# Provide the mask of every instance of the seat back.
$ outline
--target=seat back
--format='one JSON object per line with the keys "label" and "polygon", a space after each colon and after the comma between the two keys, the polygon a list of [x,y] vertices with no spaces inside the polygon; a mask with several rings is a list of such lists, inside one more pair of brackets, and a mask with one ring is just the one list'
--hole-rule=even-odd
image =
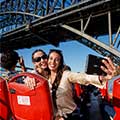
{"label": "seat back", "polygon": [[10,117],[10,110],[9,103],[8,94],[7,83],[5,79],[4,81],[4,79],[0,77],[0,120],[8,120]]}
{"label": "seat back", "polygon": [[120,76],[114,81],[113,88],[113,104],[116,114],[114,118],[114,120],[120,120]]}
{"label": "seat back", "polygon": [[[14,119],[25,120],[53,120],[53,110],[51,97],[49,88],[48,83],[46,79],[40,76],[30,73],[22,73],[18,75],[17,75],[10,80],[8,84],[9,92],[9,96],[11,109],[14,117]],[[37,82],[37,84],[36,88],[32,90],[29,88],[24,84],[22,84],[15,82],[18,78],[23,77],[23,76],[26,77],[34,78]]]}

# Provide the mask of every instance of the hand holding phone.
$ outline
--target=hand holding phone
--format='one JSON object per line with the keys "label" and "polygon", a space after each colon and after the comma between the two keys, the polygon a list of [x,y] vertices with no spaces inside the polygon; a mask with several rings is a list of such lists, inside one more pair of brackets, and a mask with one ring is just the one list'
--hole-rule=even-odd
{"label": "hand holding phone", "polygon": [[106,59],[101,57],[90,54],[89,54],[86,61],[85,72],[85,73],[93,75],[106,75],[106,73],[99,67],[102,66],[106,67],[102,62],[103,58],[105,61]]}

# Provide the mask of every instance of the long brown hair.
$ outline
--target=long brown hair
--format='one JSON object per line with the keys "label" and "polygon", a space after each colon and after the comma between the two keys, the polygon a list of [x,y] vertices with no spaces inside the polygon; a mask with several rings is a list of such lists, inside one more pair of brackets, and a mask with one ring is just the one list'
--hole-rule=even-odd
{"label": "long brown hair", "polygon": [[54,52],[60,55],[60,64],[58,68],[56,77],[53,84],[52,85],[52,94],[53,102],[56,108],[57,108],[56,103],[56,92],[61,80],[63,72],[66,70],[70,70],[70,67],[69,67],[65,65],[64,64],[64,60],[63,55],[61,50],[53,49],[51,49],[48,55],[48,59],[50,55],[50,54]]}

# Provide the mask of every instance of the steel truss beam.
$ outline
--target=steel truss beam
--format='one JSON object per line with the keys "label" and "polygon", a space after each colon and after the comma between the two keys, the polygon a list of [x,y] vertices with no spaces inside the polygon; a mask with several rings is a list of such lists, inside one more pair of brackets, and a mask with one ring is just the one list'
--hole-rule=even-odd
{"label": "steel truss beam", "polygon": [[[9,44],[12,49],[19,49],[27,47],[29,48],[33,46],[50,44],[57,45],[59,44],[59,42],[71,40],[77,40],[87,46],[94,50],[102,55],[107,56],[105,55],[113,56],[113,60],[118,64],[120,64],[120,52],[116,50],[120,45],[120,40],[117,39],[120,33],[120,0],[81,0],[83,1],[75,0],[6,0],[0,4],[0,28],[3,28],[3,32],[0,39],[0,47]],[[104,44],[104,43],[96,38],[102,35],[109,35],[108,45]],[[113,34],[116,34],[114,38],[113,40]]]}
{"label": "steel truss beam", "polygon": [[[62,27],[76,34],[77,34],[86,39],[100,47],[101,47],[108,52],[108,55],[112,57],[113,59],[114,57],[113,61],[114,59],[117,64],[119,62],[120,65],[120,52],[116,50],[113,48],[112,48],[105,44],[90,36],[74,28],[67,25],[61,25],[61,27]],[[115,60],[116,55],[118,58],[118,60]],[[95,51],[97,51],[96,49]],[[99,52],[100,54],[100,51]],[[114,56],[111,56],[112,55]]]}
{"label": "steel truss beam", "polygon": [[43,0],[4,0],[1,2],[0,0],[0,28],[2,29],[1,31],[2,33],[13,30],[13,29],[18,28],[22,25],[25,24],[30,23],[30,22],[43,17],[59,11],[72,5],[75,7],[76,5],[81,4],[79,5],[86,3],[92,0],[81,0],[83,1],[75,0]]}
{"label": "steel truss beam", "polygon": [[[116,34],[113,41],[112,36],[112,32],[111,17],[111,13],[109,10],[107,13],[103,13],[107,15],[108,15],[108,25],[109,41],[109,45],[106,44],[102,42],[99,42],[101,41],[94,38],[94,37],[89,35],[86,33],[85,32],[90,23],[92,18],[92,14],[90,14],[90,15],[86,21],[86,23],[84,23],[84,19],[81,19],[80,26],[82,27],[79,29],[77,29],[68,25],[62,25],[60,26],[80,36],[80,39],[78,39],[79,42],[89,47],[94,50],[100,54],[104,56],[111,56],[111,57],[115,63],[120,65],[120,51],[119,51],[115,48],[115,44],[120,33],[120,26],[118,26],[118,31],[117,29]],[[118,48],[120,44],[120,40],[118,40],[116,47],[117,45],[117,49]],[[87,40],[82,40],[81,37],[86,39]]]}

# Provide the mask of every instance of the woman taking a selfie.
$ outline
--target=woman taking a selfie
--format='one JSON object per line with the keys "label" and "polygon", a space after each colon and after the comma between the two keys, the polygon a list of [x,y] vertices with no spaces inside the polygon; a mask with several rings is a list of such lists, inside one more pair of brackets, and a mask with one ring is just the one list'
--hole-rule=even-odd
{"label": "woman taking a selfie", "polygon": [[[77,112],[77,106],[73,98],[73,93],[72,84],[75,83],[81,84],[83,85],[87,85],[91,84],[95,86],[100,88],[103,87],[107,80],[111,79],[113,77],[116,70],[116,69],[112,62],[109,58],[105,58],[108,60],[106,62],[104,59],[103,63],[104,63],[106,67],[102,66],[101,67],[102,70],[108,74],[106,76],[90,75],[89,75],[85,73],[75,73],[70,71],[69,67],[64,64],[64,59],[62,53],[62,51],[54,49],[51,49],[48,55],[48,59],[44,59],[47,60],[48,68],[48,73],[46,76],[48,77],[48,81],[52,97],[53,101],[54,108],[55,120],[76,120],[80,119],[79,113],[78,115]],[[28,86],[28,87],[32,88],[36,86],[34,79],[30,80],[28,79],[26,82]],[[40,65],[42,61],[42,58],[39,62]]]}
{"label": "woman taking a selfie", "polygon": [[109,61],[105,61],[104,59],[103,63],[104,63],[106,67],[102,66],[101,69],[103,69],[107,74],[106,76],[90,75],[83,73],[76,73],[69,71],[64,64],[64,60],[63,58],[62,51],[54,49],[52,51],[51,49],[48,55],[48,67],[50,71],[48,82],[49,82],[51,90],[52,90],[52,95],[55,111],[56,120],[76,120],[80,119],[79,113],[78,115],[77,112],[77,106],[75,102],[74,101],[73,96],[72,85],[73,83],[77,83],[85,85],[87,85],[91,84],[97,87],[102,87],[106,81],[107,80],[111,79],[114,75],[114,73],[116,70],[115,66],[113,65],[111,60],[109,58],[105,58]]}

